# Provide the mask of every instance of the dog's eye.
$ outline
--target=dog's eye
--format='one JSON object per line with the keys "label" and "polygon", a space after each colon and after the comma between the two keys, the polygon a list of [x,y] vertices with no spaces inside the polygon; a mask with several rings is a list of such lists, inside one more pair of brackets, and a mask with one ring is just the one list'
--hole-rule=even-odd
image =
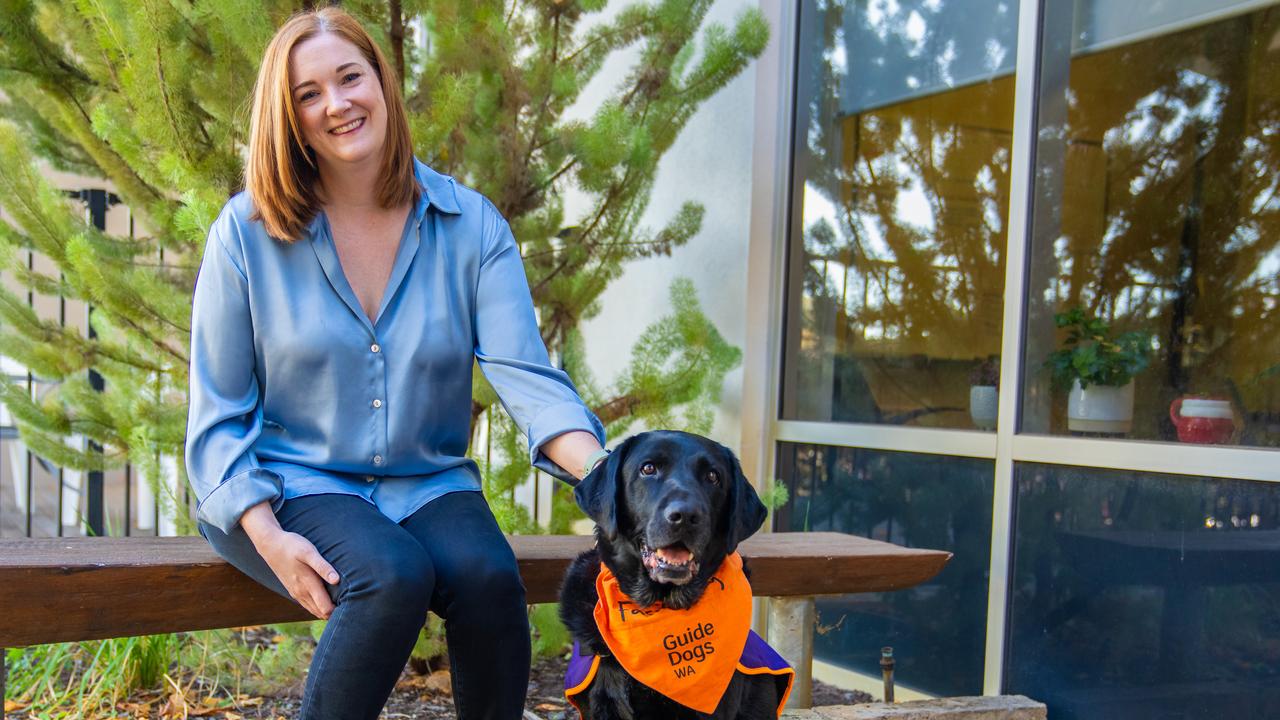
{"label": "dog's eye", "polygon": [[714,470],[710,470],[707,475],[707,480],[713,484],[719,485],[720,481],[720,475]]}
{"label": "dog's eye", "polygon": [[640,467],[640,472],[642,475],[649,476],[655,475],[657,471],[656,466],[651,462],[646,462]]}

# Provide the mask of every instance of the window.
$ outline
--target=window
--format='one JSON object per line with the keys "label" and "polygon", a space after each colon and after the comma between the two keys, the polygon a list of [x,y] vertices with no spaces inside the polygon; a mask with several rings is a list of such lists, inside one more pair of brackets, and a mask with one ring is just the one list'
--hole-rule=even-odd
{"label": "window", "polygon": [[[1044,62],[1039,114],[1022,430],[1040,433],[1097,432],[1140,439],[1280,447],[1280,82],[1280,8],[1273,4],[1246,13],[1237,8],[1262,4],[1195,1],[1148,3],[1054,0],[1046,4]],[[1068,377],[1055,385],[1045,362],[1064,345],[1053,316],[1072,312],[1107,325],[1115,338],[1127,333],[1146,360],[1117,411],[1097,421],[1073,399]]]}
{"label": "window", "polygon": [[861,594],[818,599],[816,609],[820,630],[815,637],[815,658],[878,677],[881,646],[894,646],[897,682],[916,690],[942,695],[981,694],[987,605],[986,573],[991,543],[992,461],[784,443],[780,447],[778,475],[791,493],[787,505],[774,513],[776,531],[838,531],[912,547],[948,550],[955,556],[937,577],[920,586],[898,592]]}
{"label": "window", "polygon": [[1099,470],[1077,467],[1028,464],[1018,466],[1014,575],[1005,691],[1038,698],[1064,717],[1122,717],[1127,718],[1218,717],[1227,710],[1240,717],[1267,717],[1280,703],[1280,551],[1280,484]]}
{"label": "window", "polygon": [[975,414],[970,412],[971,386],[994,386],[998,368],[1011,157],[1017,4],[1011,0],[899,0],[893,3],[854,1],[801,4],[800,93],[796,135],[794,219],[790,270],[782,417],[789,419],[993,429],[995,396]]}

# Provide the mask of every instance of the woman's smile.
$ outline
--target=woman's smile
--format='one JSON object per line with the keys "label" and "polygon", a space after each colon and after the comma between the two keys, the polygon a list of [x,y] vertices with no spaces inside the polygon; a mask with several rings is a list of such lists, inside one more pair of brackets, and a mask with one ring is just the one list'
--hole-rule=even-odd
{"label": "woman's smile", "polygon": [[338,135],[347,135],[359,129],[364,125],[365,119],[362,117],[340,126],[329,131],[331,134]]}

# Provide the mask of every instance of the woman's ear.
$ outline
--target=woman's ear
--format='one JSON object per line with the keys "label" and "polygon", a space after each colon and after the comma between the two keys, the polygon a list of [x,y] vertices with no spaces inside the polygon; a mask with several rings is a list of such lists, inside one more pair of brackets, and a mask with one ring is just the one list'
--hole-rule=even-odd
{"label": "woman's ear", "polygon": [[612,540],[617,537],[618,527],[617,518],[618,494],[625,485],[625,480],[622,476],[622,471],[628,450],[635,439],[634,435],[616,447],[604,461],[599,463],[575,488],[574,493],[576,502],[589,518],[593,520],[607,539]]}

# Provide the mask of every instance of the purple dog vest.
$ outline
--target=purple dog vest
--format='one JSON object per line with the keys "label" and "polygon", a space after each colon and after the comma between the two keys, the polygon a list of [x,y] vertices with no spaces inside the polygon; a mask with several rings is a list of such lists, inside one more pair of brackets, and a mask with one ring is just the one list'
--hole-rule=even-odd
{"label": "purple dog vest", "polygon": [[[780,689],[780,700],[776,712],[780,716],[792,686],[795,670],[754,631],[750,631],[736,668],[737,672],[750,675],[771,675]],[[599,655],[583,655],[579,644],[575,639],[565,676],[565,695],[569,702],[579,709],[575,696],[586,691],[595,677],[600,661]]]}

